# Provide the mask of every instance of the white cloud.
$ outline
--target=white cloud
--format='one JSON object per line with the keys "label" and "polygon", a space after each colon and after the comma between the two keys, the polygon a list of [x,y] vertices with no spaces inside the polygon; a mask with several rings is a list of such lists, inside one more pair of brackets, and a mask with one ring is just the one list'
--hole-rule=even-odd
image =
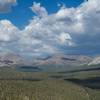
{"label": "white cloud", "polygon": [[58,37],[58,38],[61,43],[62,44],[66,44],[67,45],[68,44],[69,45],[72,39],[70,35],[68,34],[70,33],[61,33]]}
{"label": "white cloud", "polygon": [[10,21],[6,20],[1,20],[0,23],[0,41],[4,42],[8,42],[13,41],[15,40],[17,36],[17,32],[18,30]]}
{"label": "white cloud", "polygon": [[[31,8],[37,15],[30,21],[29,25],[26,26],[25,29],[21,30],[17,29],[10,21],[6,20],[1,20],[0,23],[0,40],[3,48],[6,47],[5,49],[12,49],[16,51],[25,54],[39,55],[37,56],[47,53],[45,54],[50,54],[62,51],[65,52],[66,52],[67,48],[71,48],[76,50],[78,46],[78,51],[83,45],[83,48],[87,48],[86,45],[87,44],[88,44],[88,48],[92,45],[93,47],[100,42],[100,5],[99,7],[100,3],[99,0],[88,0],[88,3],[87,1],[83,3],[78,7],[77,8],[73,8],[61,7],[58,11],[57,13],[52,14],[48,14],[48,13],[44,7],[41,7],[40,3],[33,3],[33,5]],[[9,41],[14,41],[8,44],[8,43]],[[16,45],[16,48],[13,47],[13,45]],[[65,50],[62,50],[64,46]],[[6,44],[6,46],[3,45],[4,44]],[[82,51],[81,49],[80,52]]]}
{"label": "white cloud", "polygon": [[45,8],[40,5],[42,4],[34,2],[32,8],[31,6],[32,11],[40,17],[44,17],[48,15],[48,14]]}
{"label": "white cloud", "polygon": [[16,5],[17,3],[17,1],[15,0],[0,0],[0,12],[7,12],[12,9],[11,8],[11,7]]}

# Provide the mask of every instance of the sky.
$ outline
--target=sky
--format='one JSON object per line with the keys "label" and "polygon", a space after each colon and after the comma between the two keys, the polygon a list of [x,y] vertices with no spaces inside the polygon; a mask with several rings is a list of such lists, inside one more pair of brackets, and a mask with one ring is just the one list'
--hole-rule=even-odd
{"label": "sky", "polygon": [[[11,11],[8,13],[4,13],[0,14],[0,19],[4,19],[4,18],[9,20],[15,25],[19,28],[21,29],[25,27],[28,23],[30,19],[34,16],[34,13],[28,8],[32,6],[33,2],[41,3],[41,5],[45,7],[47,10],[49,14],[56,13],[59,9],[60,7],[56,5],[60,4],[64,4],[68,7],[76,7],[82,3],[84,1],[82,0],[18,0],[15,2],[14,3],[15,6],[11,5],[13,6],[9,6],[12,7],[12,11]],[[11,8],[8,8],[4,11],[1,12],[8,12],[8,9],[11,10]],[[9,0],[12,1],[16,1],[14,0]],[[24,17],[22,16],[25,15]],[[4,0],[6,1],[8,0]],[[2,3],[2,0],[1,1]]]}
{"label": "sky", "polygon": [[93,55],[100,55],[100,4],[100,0],[0,0],[0,53],[14,53],[27,57],[27,56],[32,57],[37,57],[56,54],[60,53],[65,54],[72,54]]}

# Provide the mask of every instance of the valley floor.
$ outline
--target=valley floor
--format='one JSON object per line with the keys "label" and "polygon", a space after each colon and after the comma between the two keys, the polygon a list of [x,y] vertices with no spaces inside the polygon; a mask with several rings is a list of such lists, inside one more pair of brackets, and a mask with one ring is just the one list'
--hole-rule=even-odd
{"label": "valley floor", "polygon": [[33,72],[23,72],[17,71],[13,69],[7,68],[0,68],[0,100],[100,100],[100,71],[98,70],[85,71],[71,72]]}

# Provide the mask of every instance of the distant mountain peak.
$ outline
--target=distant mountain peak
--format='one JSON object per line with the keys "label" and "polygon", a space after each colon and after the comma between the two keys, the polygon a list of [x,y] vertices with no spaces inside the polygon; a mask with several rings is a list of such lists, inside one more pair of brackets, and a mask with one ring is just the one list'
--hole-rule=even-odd
{"label": "distant mountain peak", "polygon": [[100,56],[96,57],[87,65],[95,65],[100,64]]}

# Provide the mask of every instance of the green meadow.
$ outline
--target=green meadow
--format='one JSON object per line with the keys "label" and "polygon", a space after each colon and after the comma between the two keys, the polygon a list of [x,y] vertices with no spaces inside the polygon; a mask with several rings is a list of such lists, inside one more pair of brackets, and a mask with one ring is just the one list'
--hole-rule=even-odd
{"label": "green meadow", "polygon": [[0,100],[100,100],[100,71],[98,70],[78,70],[72,71],[46,72],[40,72],[42,71],[36,72],[27,72],[17,70],[14,68],[10,68],[6,67],[4,68],[0,68]]}

